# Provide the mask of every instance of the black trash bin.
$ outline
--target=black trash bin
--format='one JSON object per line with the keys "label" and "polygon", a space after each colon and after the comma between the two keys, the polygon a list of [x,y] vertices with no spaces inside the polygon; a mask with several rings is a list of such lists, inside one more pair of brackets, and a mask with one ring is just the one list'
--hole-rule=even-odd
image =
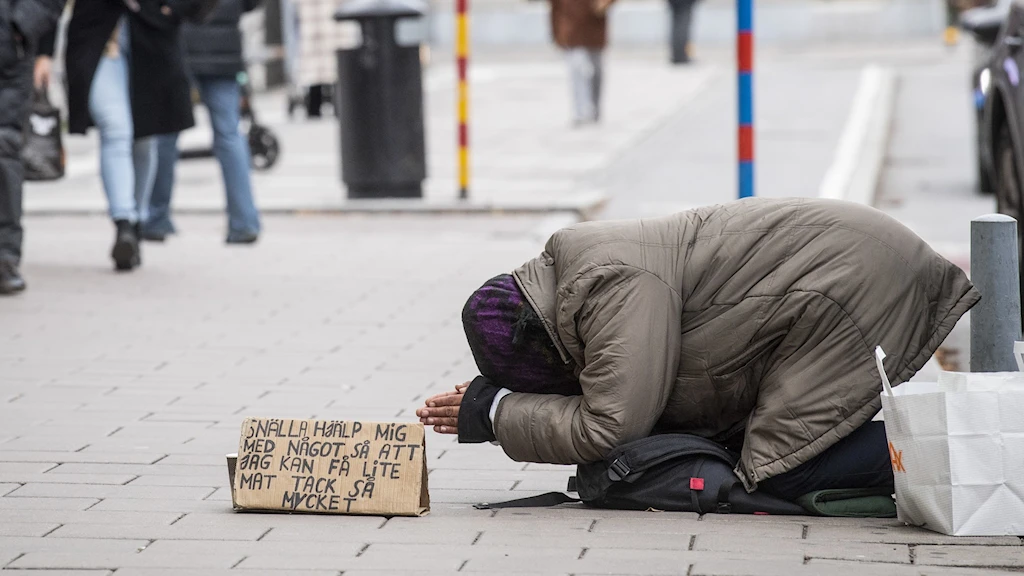
{"label": "black trash bin", "polygon": [[415,0],[348,0],[334,14],[335,21],[357,21],[361,30],[361,42],[357,48],[337,50],[338,84],[336,92],[337,114],[340,123],[342,180],[347,187],[349,198],[422,198],[422,183],[426,176],[422,75],[419,45],[399,45],[395,30],[399,19],[423,17],[426,7]]}

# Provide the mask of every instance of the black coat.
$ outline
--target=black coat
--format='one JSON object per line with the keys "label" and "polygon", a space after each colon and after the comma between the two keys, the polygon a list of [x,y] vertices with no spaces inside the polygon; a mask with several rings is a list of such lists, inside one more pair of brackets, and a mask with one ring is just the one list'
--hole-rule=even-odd
{"label": "black coat", "polygon": [[206,23],[202,25],[185,24],[181,30],[186,48],[188,68],[192,74],[198,76],[233,76],[245,69],[242,46],[242,35],[239,29],[239,22],[243,13],[253,10],[262,4],[263,0],[220,0],[214,12]]}
{"label": "black coat", "polygon": [[[128,15],[131,54],[129,70],[130,96],[135,137],[178,132],[194,125],[190,87],[185,67],[180,32],[181,16],[195,9],[193,0],[138,0],[139,11],[130,11],[123,0],[76,0],[72,16],[68,25],[65,62],[70,133],[84,134],[93,123],[88,107],[91,84],[106,45],[122,15]],[[164,16],[159,9],[165,5],[172,9],[171,16]],[[42,47],[43,53],[53,54],[51,39],[48,45]]]}
{"label": "black coat", "polygon": [[21,219],[23,168],[21,153],[24,141],[22,132],[31,101],[33,54],[41,39],[54,28],[65,0],[0,0],[0,256],[19,260],[21,251],[22,237]]}

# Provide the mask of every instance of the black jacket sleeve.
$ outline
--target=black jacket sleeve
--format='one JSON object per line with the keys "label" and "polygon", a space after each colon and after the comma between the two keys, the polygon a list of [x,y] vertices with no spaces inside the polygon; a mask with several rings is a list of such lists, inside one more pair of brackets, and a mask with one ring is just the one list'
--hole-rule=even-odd
{"label": "black jacket sleeve", "polygon": [[496,440],[489,414],[491,405],[495,397],[502,388],[491,383],[489,379],[479,375],[472,382],[464,394],[460,407],[458,417],[458,443],[476,443],[491,442]]}
{"label": "black jacket sleeve", "polygon": [[14,4],[11,21],[14,26],[30,45],[37,47],[44,36],[53,32],[65,3],[65,0],[22,0]]}
{"label": "black jacket sleeve", "polygon": [[248,12],[253,10],[259,7],[263,4],[264,0],[243,0],[243,11]]}
{"label": "black jacket sleeve", "polygon": [[37,54],[41,56],[45,56],[52,57],[55,49],[56,33],[56,27],[50,31],[40,39]]}

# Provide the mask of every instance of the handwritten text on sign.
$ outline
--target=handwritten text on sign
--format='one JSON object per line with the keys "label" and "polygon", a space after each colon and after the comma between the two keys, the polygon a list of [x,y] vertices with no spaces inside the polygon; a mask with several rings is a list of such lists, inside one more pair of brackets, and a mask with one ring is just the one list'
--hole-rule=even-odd
{"label": "handwritten text on sign", "polygon": [[266,418],[248,418],[243,422],[234,479],[235,505],[241,509],[274,510],[344,514],[394,514],[421,515],[429,509],[424,461],[424,430],[420,423],[301,420]]}

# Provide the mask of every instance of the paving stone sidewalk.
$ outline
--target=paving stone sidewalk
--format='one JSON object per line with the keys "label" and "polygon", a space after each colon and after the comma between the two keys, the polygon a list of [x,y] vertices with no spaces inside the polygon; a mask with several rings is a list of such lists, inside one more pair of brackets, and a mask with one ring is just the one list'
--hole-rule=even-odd
{"label": "paving stone sidewalk", "polygon": [[951,539],[888,520],[840,520],[604,511],[578,508],[476,511],[471,504],[563,489],[570,467],[514,463],[491,445],[463,445],[428,431],[427,445],[432,513],[422,518],[343,517],[236,513],[231,510],[224,455],[237,449],[240,422],[247,415],[317,418],[409,419],[424,397],[472,377],[475,371],[461,332],[459,312],[467,294],[490,276],[508,270],[535,254],[554,222],[530,218],[302,216],[268,218],[265,238],[256,247],[224,247],[220,217],[181,217],[182,234],[163,245],[145,245],[143,269],[123,276],[108,269],[109,222],[98,217],[30,217],[25,270],[31,290],[0,302],[0,568],[11,573],[92,576],[222,575],[495,574],[880,575],[987,574],[1024,569],[1024,548],[1019,538]]}

